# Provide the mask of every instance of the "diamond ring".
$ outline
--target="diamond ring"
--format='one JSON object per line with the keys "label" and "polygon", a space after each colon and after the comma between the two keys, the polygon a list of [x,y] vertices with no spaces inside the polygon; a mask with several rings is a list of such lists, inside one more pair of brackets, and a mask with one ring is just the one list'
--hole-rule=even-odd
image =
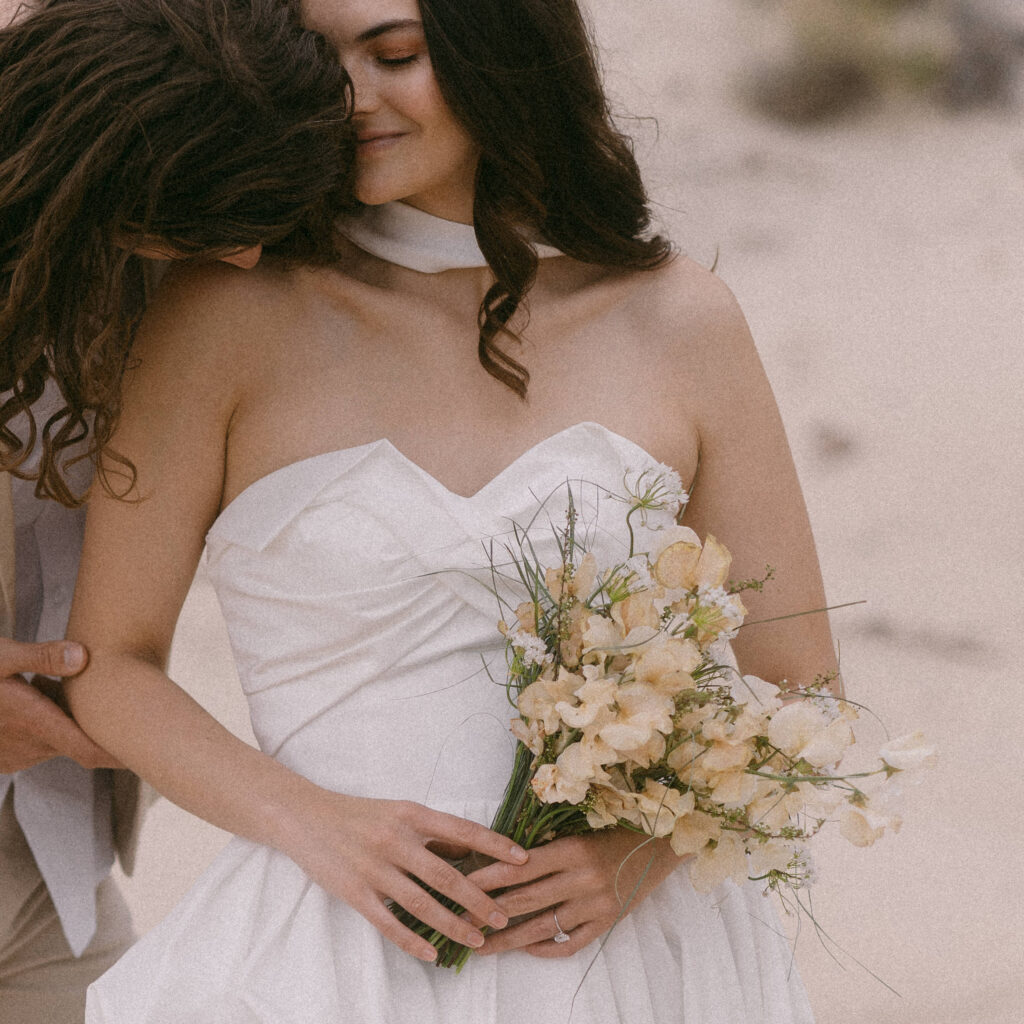
{"label": "diamond ring", "polygon": [[554,921],[557,931],[553,938],[553,942],[560,944],[570,941],[570,934],[564,931],[557,918],[557,913],[552,909]]}

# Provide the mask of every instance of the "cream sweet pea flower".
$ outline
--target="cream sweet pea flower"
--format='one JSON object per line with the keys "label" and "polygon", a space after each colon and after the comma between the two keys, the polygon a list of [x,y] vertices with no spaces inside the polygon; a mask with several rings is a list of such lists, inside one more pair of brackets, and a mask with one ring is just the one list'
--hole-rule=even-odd
{"label": "cream sweet pea flower", "polygon": [[636,660],[633,667],[634,675],[638,681],[650,683],[660,692],[673,697],[684,690],[695,686],[691,673],[701,664],[701,654],[696,644],[691,640],[666,639],[664,643],[645,650]]}
{"label": "cream sweet pea flower", "polygon": [[883,762],[891,768],[900,771],[930,768],[937,762],[937,750],[935,746],[927,743],[922,732],[918,731],[891,740],[879,749],[879,756]]}
{"label": "cream sweet pea flower", "polygon": [[765,876],[771,871],[787,872],[797,855],[798,847],[796,841],[774,838],[762,843],[756,843],[750,848],[747,867],[750,877],[757,878]]}
{"label": "cream sweet pea flower", "polygon": [[726,548],[718,542],[714,536],[709,533],[702,548],[696,536],[678,540],[662,550],[654,564],[654,576],[659,583],[668,588],[694,591],[701,587],[721,588],[726,581],[731,563],[731,556]]}
{"label": "cream sweet pea flower", "polygon": [[709,780],[711,789],[710,796],[714,802],[720,804],[727,810],[738,810],[744,808],[757,795],[757,777],[741,769],[713,774]]}
{"label": "cream sweet pea flower", "polygon": [[644,683],[635,682],[618,687],[616,700],[617,712],[615,719],[602,727],[598,732],[599,737],[618,751],[632,750],[646,745],[651,738],[651,733],[657,731],[668,735],[672,730],[672,715],[675,707],[672,699]]}
{"label": "cream sweet pea flower", "polygon": [[778,686],[753,675],[735,675],[730,680],[730,691],[732,698],[736,703],[749,709],[752,714],[773,714],[782,707],[782,692]]}
{"label": "cream sweet pea flower", "polygon": [[616,755],[627,765],[627,771],[635,767],[646,768],[655,763],[659,762],[664,756],[667,745],[665,736],[661,732],[653,731],[647,741],[638,747],[627,750],[617,750]]}
{"label": "cream sweet pea flower", "polygon": [[578,666],[584,650],[584,632],[591,612],[581,603],[574,603],[566,615],[568,636],[559,644],[559,652],[563,664],[573,669]]}
{"label": "cream sweet pea flower", "polygon": [[840,816],[840,834],[852,844],[859,847],[866,847],[871,845],[884,834],[885,830],[898,831],[902,822],[898,815],[882,813],[872,808],[870,801],[864,806],[849,805]]}
{"label": "cream sweet pea flower", "polygon": [[[575,690],[574,696],[581,703],[577,704],[566,701],[559,701],[554,707],[564,723],[574,729],[584,729],[594,725],[598,730],[605,724],[614,720],[615,716],[612,706],[615,702],[618,689],[615,679],[598,677],[590,678]],[[584,666],[584,674],[589,669],[593,675],[594,666]]]}
{"label": "cream sweet pea flower", "polygon": [[594,589],[597,578],[597,565],[595,555],[591,552],[587,552],[581,560],[575,571],[571,585],[571,593],[582,601],[590,597]]}
{"label": "cream sweet pea flower", "polygon": [[534,721],[526,722],[520,716],[511,720],[511,732],[519,740],[535,755],[539,755],[543,752],[545,735],[540,723]]}
{"label": "cream sweet pea flower", "polygon": [[722,772],[745,768],[754,754],[752,746],[745,742],[734,743],[726,741],[722,742],[715,741],[703,757],[703,768],[707,773]]}
{"label": "cream sweet pea flower", "polygon": [[841,717],[830,721],[820,708],[805,700],[798,700],[783,707],[772,717],[768,729],[768,737],[770,742],[791,757],[804,759],[817,768],[836,764],[853,741],[852,729],[847,718]]}
{"label": "cream sweet pea flower", "polygon": [[695,890],[707,894],[729,878],[738,885],[742,884],[748,879],[748,868],[743,842],[739,836],[731,832],[722,832],[714,846],[707,845],[699,851],[690,869],[690,878]]}
{"label": "cream sweet pea flower", "polygon": [[621,821],[626,821],[640,828],[640,816],[636,801],[636,795],[609,785],[596,785],[591,788],[592,801],[587,813],[588,824],[593,828],[600,828],[617,825]]}
{"label": "cream sweet pea flower", "polygon": [[625,634],[620,624],[614,620],[601,615],[591,614],[587,620],[583,634],[584,652],[603,652],[616,651],[623,646],[625,639]]}
{"label": "cream sweet pea flower", "polygon": [[673,749],[666,759],[668,765],[683,784],[705,793],[710,787],[709,775],[704,766],[704,758],[709,748],[695,740],[686,739]]}
{"label": "cream sweet pea flower", "polygon": [[585,799],[592,783],[600,784],[610,782],[610,777],[601,766],[600,759],[604,754],[601,749],[581,741],[569,745],[558,757],[554,764],[546,764],[539,767],[531,783],[538,798],[544,803],[565,802],[578,805]]}
{"label": "cream sweet pea flower", "polygon": [[786,828],[803,809],[805,803],[804,798],[798,790],[784,792],[776,781],[756,777],[755,797],[747,804],[747,818],[753,825],[760,825],[775,831]]}
{"label": "cream sweet pea flower", "polygon": [[673,828],[670,844],[674,852],[679,856],[685,856],[696,853],[705,847],[710,840],[719,838],[722,833],[721,824],[719,820],[701,811],[694,810],[678,817]]}
{"label": "cream sweet pea flower", "polygon": [[636,801],[641,821],[641,826],[647,834],[656,837],[667,837],[673,832],[675,823],[679,816],[689,813],[693,810],[694,800],[693,794],[688,792],[684,794],[677,790],[665,786],[657,781],[648,779],[641,793],[637,794]]}
{"label": "cream sweet pea flower", "polygon": [[679,543],[694,545],[699,549],[701,545],[699,537],[691,528],[673,524],[650,535],[651,546],[649,552],[649,559],[652,566],[657,562],[661,554],[668,548],[674,544]]}
{"label": "cream sweet pea flower", "polygon": [[660,621],[651,593],[647,591],[642,591],[631,594],[623,600],[612,605],[611,612],[612,617],[621,627],[624,634],[628,635],[638,627],[645,626],[657,631],[660,627]]}
{"label": "cream sweet pea flower", "polygon": [[561,717],[555,707],[559,702],[575,703],[574,694],[577,687],[583,684],[584,678],[559,667],[557,678],[553,679],[546,675],[541,676],[521,691],[516,704],[521,715],[529,720],[539,722],[545,733],[551,735],[557,732],[561,726]]}

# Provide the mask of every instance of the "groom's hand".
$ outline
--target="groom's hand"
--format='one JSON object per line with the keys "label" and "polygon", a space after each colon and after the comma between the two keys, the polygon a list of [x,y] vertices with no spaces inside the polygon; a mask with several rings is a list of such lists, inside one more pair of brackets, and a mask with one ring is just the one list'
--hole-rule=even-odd
{"label": "groom's hand", "polygon": [[27,644],[0,637],[0,773],[15,773],[60,755],[71,758],[85,768],[120,767],[119,763],[93,742],[57,704],[23,677],[34,674],[58,678],[74,676],[84,668],[88,659],[81,645],[61,641],[41,644]]}

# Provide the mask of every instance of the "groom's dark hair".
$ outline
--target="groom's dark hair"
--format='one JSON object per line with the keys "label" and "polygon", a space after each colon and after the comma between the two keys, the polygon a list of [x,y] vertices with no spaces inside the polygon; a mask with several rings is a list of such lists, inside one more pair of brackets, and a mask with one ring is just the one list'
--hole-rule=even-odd
{"label": "groom's dark hair", "polygon": [[650,216],[647,197],[629,141],[613,124],[590,36],[576,0],[420,0],[421,17],[433,68],[446,103],[481,150],[473,217],[479,244],[496,278],[480,309],[480,360],[490,373],[525,397],[528,371],[497,345],[502,334],[514,336],[508,325],[534,281],[538,259],[523,237],[532,235],[587,263],[649,270],[669,260],[673,250],[666,238],[649,234]]}
{"label": "groom's dark hair", "polygon": [[[352,155],[350,82],[324,38],[301,27],[297,0],[37,0],[0,33],[0,395],[0,468],[16,472],[37,439],[30,409],[52,376],[61,390],[65,407],[39,428],[43,441],[36,493],[74,507],[82,499],[67,487],[60,453],[89,435],[88,455],[95,456],[109,441],[119,415],[121,374],[144,303],[143,263],[129,252],[132,246],[156,248],[182,259],[210,260],[262,244],[272,257],[322,263],[334,258],[333,219],[349,202]],[[30,435],[20,440],[9,425],[22,412],[29,415]]]}

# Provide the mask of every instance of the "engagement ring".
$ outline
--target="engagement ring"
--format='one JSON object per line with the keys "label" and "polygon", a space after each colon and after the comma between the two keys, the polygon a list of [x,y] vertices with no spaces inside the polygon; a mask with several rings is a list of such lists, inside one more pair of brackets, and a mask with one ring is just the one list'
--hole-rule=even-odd
{"label": "engagement ring", "polygon": [[553,910],[553,915],[554,921],[557,931],[553,938],[553,942],[561,944],[570,941],[570,934],[563,930],[557,918],[557,913]]}

